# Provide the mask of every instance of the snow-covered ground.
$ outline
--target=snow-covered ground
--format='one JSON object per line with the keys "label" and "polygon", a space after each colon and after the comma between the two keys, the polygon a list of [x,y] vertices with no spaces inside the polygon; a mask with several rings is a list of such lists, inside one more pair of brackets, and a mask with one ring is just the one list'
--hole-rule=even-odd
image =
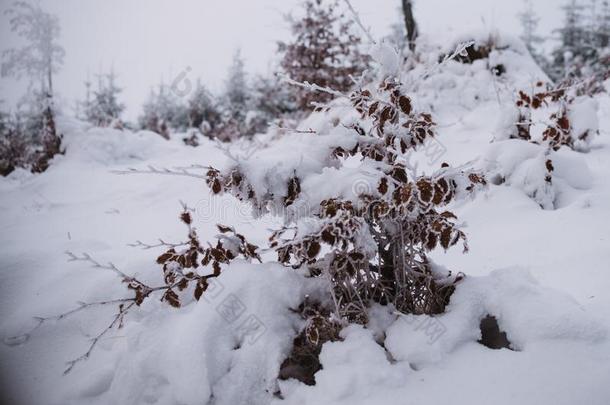
{"label": "snow-covered ground", "polygon": [[[600,130],[587,153],[561,150],[557,155],[556,208],[544,210],[529,194],[528,165],[503,185],[490,185],[488,190],[454,207],[469,238],[470,253],[462,254],[460,248],[434,254],[435,261],[468,276],[459,286],[445,314],[434,318],[398,316],[376,307],[369,328],[353,325],[341,332],[345,340],[324,345],[315,387],[292,380],[277,382],[279,368],[303,322],[291,312],[316,283],[266,257],[266,264],[236,262],[223,272],[215,294],[177,310],[153,298],[128,316],[123,327],[106,335],[86,361],[78,363],[69,375],[62,375],[67,363],[87,351],[89,340],[107,327],[117,309],[113,306],[96,307],[56,322],[46,322],[26,338],[16,338],[36,326],[35,316],[50,316],[71,310],[80,302],[93,302],[130,296],[113,273],[78,262],[68,262],[64,252],[87,253],[102,263],[112,262],[123,271],[158,286],[163,278],[155,259],[160,250],[144,250],[127,246],[132,242],[183,241],[185,230],[178,220],[181,201],[196,209],[195,224],[203,241],[214,241],[216,223],[231,225],[261,247],[266,245],[269,229],[281,223],[276,217],[252,218],[248,207],[229,196],[213,197],[202,179],[176,176],[114,173],[132,167],[184,167],[194,164],[224,167],[231,156],[209,140],[197,148],[185,147],[178,135],[168,142],[154,134],[92,128],[64,117],[60,123],[67,148],[66,156],[57,157],[48,171],[38,176],[19,171],[0,182],[0,332],[5,343],[0,346],[0,370],[3,404],[262,404],[274,401],[278,404],[606,404],[610,403],[610,295],[606,292],[610,282],[610,96],[598,96]],[[480,70],[455,63],[435,83],[448,89],[438,96],[438,88],[420,89],[422,103],[436,104],[426,93],[449,99],[434,111],[445,153],[441,159],[455,165],[473,161],[488,168],[489,160],[516,162],[505,154],[528,152],[507,142],[491,144],[505,106],[497,101],[498,90]],[[477,343],[481,317],[493,313],[516,350],[491,350]],[[244,308],[242,319],[254,317],[265,326],[260,336],[244,335],[238,323],[225,320],[219,308],[230,297],[238,297]],[[478,87],[451,85],[454,75],[469,76],[470,83],[484,83]],[[385,333],[385,349],[374,340]]]}

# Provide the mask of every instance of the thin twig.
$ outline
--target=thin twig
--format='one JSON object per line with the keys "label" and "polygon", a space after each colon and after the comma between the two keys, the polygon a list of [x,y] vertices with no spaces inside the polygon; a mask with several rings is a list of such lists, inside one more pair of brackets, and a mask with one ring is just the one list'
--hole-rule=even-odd
{"label": "thin twig", "polygon": [[129,276],[120,270],[111,262],[105,265],[103,265],[94,259],[87,253],[83,253],[80,257],[69,251],[66,251],[65,254],[69,257],[68,261],[71,262],[80,261],[89,263],[93,268],[97,268],[112,271],[118,275],[122,278],[127,281],[136,281],[133,277]]}
{"label": "thin twig", "polygon": [[302,82],[299,82],[291,78],[286,75],[280,75],[281,80],[288,84],[303,88],[309,90],[313,92],[320,92],[333,95],[337,97],[346,97],[346,95],[336,90],[332,89],[328,87],[323,87],[306,81]]}
{"label": "thin twig", "polygon": [[37,321],[36,325],[27,332],[17,336],[11,337],[10,340],[17,340],[24,341],[29,339],[30,335],[38,329],[44,324],[51,321],[59,321],[84,310],[96,306],[102,306],[120,303],[132,302],[135,298],[120,298],[122,299],[117,299],[94,302],[87,303],[85,302],[79,302],[77,307],[60,314],[47,317],[33,317]]}
{"label": "thin twig", "polygon": [[294,128],[287,128],[274,123],[275,124],[272,124],[276,129],[290,133],[305,134],[317,134],[317,131],[316,131],[311,128],[307,130],[301,130]]}
{"label": "thin twig", "polygon": [[349,9],[353,16],[353,18],[356,23],[362,30],[371,44],[376,45],[377,43],[370,32],[370,29],[367,29],[362,22],[360,18],[359,14],[352,5],[350,1],[351,0],[344,0],[344,1]]}
{"label": "thin twig", "polygon": [[445,56],[441,62],[437,63],[430,68],[421,75],[419,79],[424,79],[434,73],[448,62],[454,59],[459,55],[463,53],[468,47],[474,45],[475,41],[470,41],[459,43],[456,48],[452,54]]}
{"label": "thin twig", "polygon": [[135,304],[135,300],[125,307],[122,304],[119,308],[119,313],[115,315],[115,316],[111,323],[101,332],[91,340],[91,343],[88,349],[84,354],[73,360],[67,362],[67,368],[63,374],[65,375],[69,373],[74,367],[74,366],[80,362],[88,359],[99,341],[112,329],[118,324],[120,329],[122,325],[122,321],[124,317],[128,312]]}
{"label": "thin twig", "polygon": [[190,242],[171,243],[167,242],[162,239],[158,239],[159,243],[157,244],[151,244],[145,243],[139,240],[135,242],[128,245],[129,247],[140,248],[144,250],[148,250],[157,248],[162,247],[175,248],[188,245]]}
{"label": "thin twig", "polygon": [[206,180],[207,178],[205,175],[197,174],[189,172],[187,169],[183,168],[174,170],[166,168],[156,168],[152,166],[148,166],[148,169],[146,170],[131,168],[124,170],[114,170],[110,172],[120,175],[137,174],[145,174],[168,175],[190,177]]}

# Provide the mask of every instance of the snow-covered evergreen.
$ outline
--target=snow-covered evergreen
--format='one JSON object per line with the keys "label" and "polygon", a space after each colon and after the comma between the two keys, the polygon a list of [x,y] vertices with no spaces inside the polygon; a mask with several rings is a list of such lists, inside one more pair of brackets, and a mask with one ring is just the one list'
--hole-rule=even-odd
{"label": "snow-covered evergreen", "polygon": [[90,83],[86,81],[86,98],[83,103],[84,115],[86,120],[94,125],[104,127],[110,126],[114,122],[120,121],[122,113],[125,109],[125,105],[119,101],[120,94],[122,90],[116,83],[117,76],[113,70],[106,74],[99,74],[97,77],[96,89],[91,92]]}

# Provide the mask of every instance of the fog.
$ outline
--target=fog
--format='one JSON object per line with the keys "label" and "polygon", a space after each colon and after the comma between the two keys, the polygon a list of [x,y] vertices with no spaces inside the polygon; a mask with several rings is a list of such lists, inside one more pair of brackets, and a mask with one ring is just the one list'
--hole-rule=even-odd
{"label": "fog", "polygon": [[[133,121],[136,117],[151,87],[162,80],[169,84],[184,71],[193,80],[200,78],[213,92],[222,89],[225,72],[236,49],[240,47],[250,73],[265,73],[272,68],[277,51],[276,41],[288,38],[289,32],[284,16],[288,13],[298,11],[299,0],[87,0],[41,0],[41,5],[58,16],[62,25],[61,43],[66,51],[65,65],[56,78],[56,85],[64,110],[70,113],[75,100],[84,97],[84,82],[88,76],[95,80],[95,74],[113,69],[119,75],[118,82],[124,89],[121,100],[127,104],[126,118]],[[517,14],[523,5],[521,1],[488,0],[419,0],[415,2],[415,11],[422,33],[445,34],[467,30],[496,29],[519,34]],[[390,25],[400,19],[398,0],[353,0],[353,4],[376,37],[387,33]],[[534,0],[534,6],[541,18],[539,32],[548,35],[561,21],[560,0]],[[21,97],[26,88],[26,82],[3,77],[0,81],[0,96],[10,107]],[[9,30],[7,17],[2,14],[0,28],[0,49],[5,49],[17,43],[18,39]],[[0,8],[3,12],[12,2],[8,0],[0,0]]]}

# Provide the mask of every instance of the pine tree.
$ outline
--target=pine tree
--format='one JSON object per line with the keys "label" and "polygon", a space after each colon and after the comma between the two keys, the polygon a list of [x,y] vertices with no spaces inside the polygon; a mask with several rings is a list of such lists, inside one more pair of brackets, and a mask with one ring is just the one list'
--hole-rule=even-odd
{"label": "pine tree", "polygon": [[245,119],[248,111],[251,98],[245,70],[245,63],[241,55],[241,51],[237,50],[234,55],[232,64],[229,69],[228,76],[225,83],[225,90],[223,95],[225,106],[225,113],[229,120],[233,120],[241,127],[245,123]]}
{"label": "pine tree", "polygon": [[213,97],[206,87],[198,80],[194,91],[188,101],[187,109],[188,115],[189,127],[193,128],[197,128],[206,135],[211,135],[220,123],[220,113]]}
{"label": "pine tree", "polygon": [[287,86],[283,85],[277,75],[270,75],[266,76],[260,75],[254,79],[252,87],[253,97],[253,110],[251,113],[247,124],[251,132],[256,133],[260,133],[265,132],[273,121],[285,118],[289,118],[295,114],[297,110],[296,101],[293,94]]}
{"label": "pine tree", "polygon": [[86,81],[87,92],[86,99],[84,103],[85,107],[86,120],[97,126],[104,127],[110,126],[115,120],[120,120],[122,112],[125,110],[125,105],[118,101],[118,96],[123,90],[116,85],[116,74],[112,70],[110,73],[98,75],[97,89],[93,92],[93,96],[91,99],[90,90],[90,82]]}
{"label": "pine tree", "polygon": [[533,8],[532,0],[524,0],[524,9],[518,16],[521,22],[522,32],[521,38],[525,44],[528,50],[536,62],[541,66],[545,65],[544,57],[539,51],[539,47],[544,41],[544,39],[536,33],[538,25],[540,19],[536,14]]}
{"label": "pine tree", "polygon": [[158,87],[158,91],[152,88],[149,97],[143,107],[143,113],[139,118],[139,123],[141,128],[155,132],[168,139],[171,131],[181,131],[186,130],[189,125],[188,113],[186,107],[174,93],[170,87],[161,82]]}
{"label": "pine tree", "polygon": [[[8,122],[9,114],[2,110],[0,110],[0,134],[5,134],[5,133],[8,128]],[[0,105],[2,105],[4,101],[0,100]]]}
{"label": "pine tree", "polygon": [[568,82],[578,79],[583,79],[584,83],[580,88],[580,94],[592,94],[603,90],[603,81],[610,77],[610,70],[608,66],[610,62],[610,52],[608,48],[608,23],[610,16],[608,9],[608,0],[590,0],[584,5],[576,0],[572,0],[563,6],[564,14],[564,26],[558,30],[560,37],[560,44],[553,53],[553,68],[550,74],[554,79]]}
{"label": "pine tree", "polygon": [[241,55],[239,48],[235,53],[225,81],[225,86],[224,91],[221,97],[221,108],[222,122],[215,134],[216,138],[226,141],[233,140],[239,137],[253,134],[248,130],[246,122],[251,108],[252,97],[249,86],[245,69],[245,63]]}
{"label": "pine tree", "polygon": [[[339,12],[337,0],[306,0],[303,4],[305,15],[298,19],[290,18],[293,39],[289,42],[279,42],[279,49],[283,56],[281,65],[284,71],[290,78],[300,82],[307,82],[330,88],[343,92],[349,91],[353,84],[349,76],[358,76],[366,69],[368,58],[359,52],[360,39],[352,33],[352,22]],[[313,94],[305,89],[295,88],[298,107],[303,110],[313,110],[312,103],[326,103],[333,99],[331,95],[320,93]]]}
{"label": "pine tree", "polygon": [[560,37],[560,46],[553,51],[554,65],[553,76],[557,79],[564,77],[577,76],[580,74],[580,70],[585,60],[590,58],[591,47],[588,41],[588,37],[583,14],[585,8],[576,0],[571,0],[562,7],[564,11],[564,26],[557,30]]}
{"label": "pine tree", "polygon": [[596,44],[600,49],[605,49],[607,54],[610,46],[610,0],[602,0],[600,7],[597,21],[596,32]]}
{"label": "pine tree", "polygon": [[604,90],[603,82],[610,78],[610,4],[609,0],[603,0],[599,3],[598,0],[590,0],[590,18],[589,41],[593,49],[591,56],[586,64],[586,70],[590,78],[589,93],[599,92]]}

